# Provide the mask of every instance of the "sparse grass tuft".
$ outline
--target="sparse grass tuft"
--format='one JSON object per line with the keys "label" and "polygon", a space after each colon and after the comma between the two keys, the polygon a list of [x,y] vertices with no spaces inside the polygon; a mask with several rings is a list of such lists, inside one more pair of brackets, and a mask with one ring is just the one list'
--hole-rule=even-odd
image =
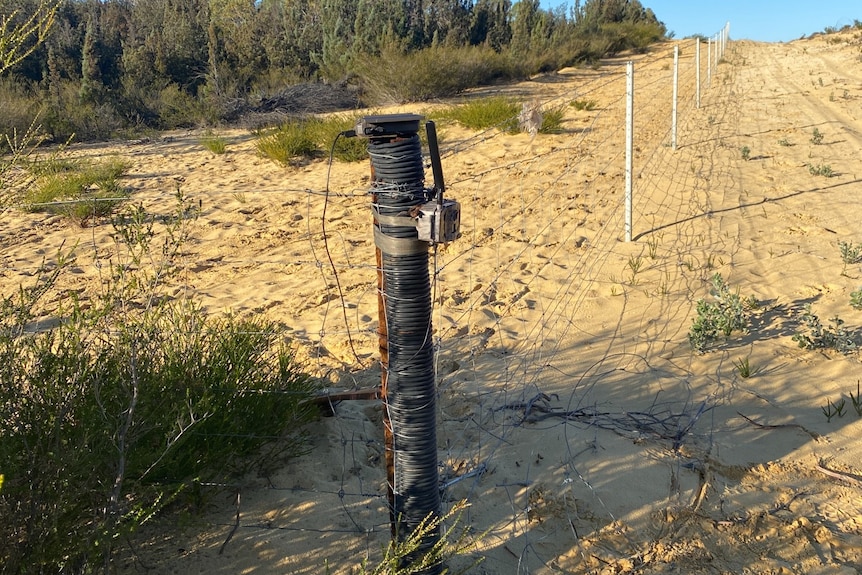
{"label": "sparse grass tuft", "polygon": [[741,156],[744,161],[748,161],[750,158],[750,149],[748,146],[744,146],[740,148]]}
{"label": "sparse grass tuft", "polygon": [[340,133],[354,128],[359,116],[347,115],[333,115],[319,119],[309,120],[308,129],[313,139],[327,152],[331,149],[334,141],[333,157],[345,162],[356,162],[368,159],[367,142],[360,138],[353,138],[337,137]]}
{"label": "sparse grass tuft", "polygon": [[65,215],[83,225],[90,219],[104,217],[112,213],[124,200],[127,194],[118,181],[130,166],[119,158],[95,163],[81,160],[55,159],[43,163],[37,162],[32,165],[31,170],[37,177],[33,185],[26,190],[21,199],[22,203],[31,211],[40,211]]}
{"label": "sparse grass tuft", "polygon": [[746,379],[756,375],[760,370],[760,368],[751,365],[749,356],[744,358],[739,358],[733,362],[734,365],[740,377]]}
{"label": "sparse grass tuft", "polygon": [[593,100],[574,100],[569,104],[573,107],[578,111],[591,111],[596,109],[597,103]]}
{"label": "sparse grass tuft", "polygon": [[456,122],[467,128],[478,131],[496,128],[502,131],[514,134],[519,132],[518,119],[521,107],[517,100],[508,97],[496,96],[494,97],[478,99],[435,113],[435,117]]}
{"label": "sparse grass tuft", "polygon": [[201,139],[200,142],[203,147],[214,154],[219,155],[226,153],[226,141],[220,136],[211,132],[207,132]]}
{"label": "sparse grass tuft", "polygon": [[831,420],[834,416],[843,417],[845,411],[846,401],[843,397],[836,402],[832,402],[829,398],[826,405],[821,407],[822,411],[827,418],[827,422],[831,422]]}
{"label": "sparse grass tuft", "polygon": [[562,123],[563,125],[564,109],[562,106],[544,111],[542,117],[542,124],[539,130],[539,133],[546,134],[554,134],[561,133],[563,130]]}
{"label": "sparse grass tuft", "polygon": [[849,393],[852,405],[858,416],[862,417],[862,393],[860,393],[860,380],[857,380],[857,390],[855,396],[851,390]]}
{"label": "sparse grass tuft", "polygon": [[316,156],[320,151],[314,132],[309,129],[309,122],[295,119],[286,122],[277,128],[269,130],[259,136],[256,146],[260,154],[284,166],[288,166],[303,158],[310,158]]}

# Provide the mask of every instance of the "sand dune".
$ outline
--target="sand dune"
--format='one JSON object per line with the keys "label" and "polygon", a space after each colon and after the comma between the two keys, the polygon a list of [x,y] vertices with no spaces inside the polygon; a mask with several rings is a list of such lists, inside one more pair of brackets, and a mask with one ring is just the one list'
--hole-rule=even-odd
{"label": "sand dune", "polygon": [[[853,263],[843,276],[838,241],[862,243],[862,62],[858,32],[779,44],[733,42],[707,85],[703,61],[702,106],[694,107],[694,47],[681,41],[679,149],[670,149],[672,44],[636,57],[634,242],[623,241],[625,56],[592,69],[571,69],[506,88],[507,93],[566,109],[565,132],[555,135],[478,134],[453,125],[440,126],[448,193],[463,204],[461,240],[437,250],[434,317],[439,393],[439,451],[446,506],[465,498],[471,505],[461,520],[481,533],[476,554],[486,558],[472,573],[862,573],[862,419],[853,410],[828,422],[820,407],[850,394],[862,377],[858,354],[801,349],[793,340],[806,302],[823,321],[838,314],[860,335],[862,314],[848,305],[850,293],[862,286],[862,267]],[[367,164],[334,163],[326,200],[324,161],[285,169],[257,156],[250,133],[230,129],[227,154],[218,157],[201,148],[198,132],[176,132],[133,143],[71,146],[72,155],[118,155],[132,162],[128,184],[148,210],[169,212],[176,188],[202,207],[183,255],[184,266],[176,288],[188,291],[208,312],[263,313],[282,322],[306,367],[336,390],[377,386],[377,299]],[[367,553],[373,561],[389,537],[380,407],[375,401],[350,401],[318,424],[313,452],[269,477],[247,477],[241,485],[240,526],[219,553],[236,520],[235,494],[219,494],[201,519],[179,530],[167,519],[149,527],[117,566],[122,573],[325,573],[349,573]],[[77,286],[96,280],[92,248],[110,249],[108,225],[80,229],[58,217],[20,214],[5,218],[3,234],[17,240],[4,254],[3,285],[15,286],[65,242],[79,241]],[[715,272],[758,303],[749,334],[736,335],[704,354],[693,353],[687,339],[698,299],[706,297]],[[744,379],[734,363],[746,358],[757,373]],[[576,110],[569,101],[595,101],[595,110]],[[810,173],[817,166],[830,166],[832,178]],[[822,144],[811,143],[814,129],[823,134]],[[469,564],[470,558],[455,558],[452,567]],[[399,109],[422,114],[424,105]]]}

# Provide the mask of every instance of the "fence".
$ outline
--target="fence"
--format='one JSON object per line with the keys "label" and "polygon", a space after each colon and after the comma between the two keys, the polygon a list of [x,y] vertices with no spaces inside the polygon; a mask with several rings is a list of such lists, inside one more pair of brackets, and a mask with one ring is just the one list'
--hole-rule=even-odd
{"label": "fence", "polygon": [[[631,59],[613,59],[592,70],[568,70],[536,80],[511,95],[525,99],[540,98],[543,109],[565,107],[567,120],[566,137],[513,137],[494,130],[473,134],[452,126],[444,132],[441,148],[450,196],[462,202],[462,239],[432,252],[434,345],[438,395],[438,442],[444,506],[463,499],[471,504],[461,522],[486,533],[479,544],[490,572],[507,572],[514,561],[520,573],[545,568],[581,550],[585,535],[614,525],[634,512],[615,502],[613,471],[601,449],[613,447],[617,465],[642,451],[625,446],[649,438],[676,448],[654,454],[656,475],[677,474],[682,461],[673,454],[683,444],[707,449],[710,439],[697,423],[710,409],[711,382],[694,368],[684,333],[694,300],[702,291],[707,259],[734,250],[731,237],[703,238],[696,218],[711,211],[708,186],[733,178],[727,166],[714,164],[706,150],[717,144],[727,111],[710,103],[730,85],[721,63],[728,44],[728,27],[707,42],[707,59],[701,59],[701,42],[689,39]],[[193,243],[219,242],[220,253],[187,261],[187,286],[209,310],[231,309],[276,315],[311,370],[334,390],[369,388],[379,384],[376,275],[368,205],[367,168],[335,164],[329,191],[266,181],[276,170],[261,164],[262,181],[237,180],[227,189],[207,188],[200,196],[203,223]],[[211,530],[201,540],[213,550],[232,534],[223,563],[227,569],[245,565],[231,549],[254,546],[257,566],[269,562],[295,573],[319,572],[324,562],[334,569],[366,553],[374,558],[390,536],[380,407],[373,401],[336,404],[334,417],[323,424],[312,454],[244,493],[242,506],[211,516]],[[666,497],[666,486],[645,486],[645,499]],[[207,166],[187,166],[197,177],[206,178]],[[629,317],[629,302],[638,299],[639,317]],[[171,180],[169,172],[139,176]],[[165,198],[151,197],[147,204],[157,207]],[[184,160],[179,144],[171,159]]]}

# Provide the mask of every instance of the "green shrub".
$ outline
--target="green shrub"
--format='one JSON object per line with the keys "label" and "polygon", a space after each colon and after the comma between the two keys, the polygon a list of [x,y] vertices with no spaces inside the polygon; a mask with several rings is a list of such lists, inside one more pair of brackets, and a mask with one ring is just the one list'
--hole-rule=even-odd
{"label": "green shrub", "polygon": [[841,353],[846,354],[856,350],[859,345],[858,337],[844,326],[845,321],[836,316],[830,319],[828,325],[824,325],[818,316],[812,312],[811,304],[806,304],[801,317],[801,330],[791,338],[801,347],[807,349],[832,349]]}
{"label": "green shrub", "polygon": [[811,139],[810,140],[812,144],[817,145],[822,145],[824,135],[820,132],[818,128],[815,127],[813,130]]}
{"label": "green shrub", "polygon": [[747,332],[751,308],[757,303],[753,297],[742,299],[738,293],[733,293],[720,274],[716,273],[711,280],[712,286],[710,292],[712,301],[702,299],[697,302],[697,316],[693,321],[689,334],[689,341],[693,349],[698,352],[703,352],[712,343],[722,336],[726,339],[735,331]]}
{"label": "green shrub", "polygon": [[862,262],[862,245],[856,244],[852,241],[846,242],[842,240],[838,241],[839,254],[840,254],[843,266],[841,274],[842,276],[846,275],[847,266],[850,265]]}
{"label": "green shrub", "polygon": [[809,173],[812,175],[820,176],[829,178],[835,176],[835,174],[830,165],[826,164],[818,164],[817,166],[809,165]]}
{"label": "green shrub", "polygon": [[851,307],[858,310],[862,310],[862,288],[853,291],[850,295],[850,303]]}
{"label": "green shrub", "polygon": [[9,149],[7,138],[14,139],[16,134],[24,134],[30,127],[38,113],[38,108],[34,98],[8,78],[0,78],[0,109],[3,115],[2,125],[0,125],[0,153],[5,153]]}
{"label": "green shrub", "polygon": [[[264,472],[281,458],[306,449],[301,425],[315,416],[308,403],[311,381],[298,370],[282,341],[280,327],[263,319],[209,318],[189,300],[166,298],[162,282],[188,233],[187,222],[192,212],[182,201],[173,216],[158,218],[132,207],[116,219],[114,257],[105,271],[99,293],[65,294],[56,290],[56,279],[70,260],[68,254],[58,257],[57,265],[39,272],[35,284],[0,300],[0,457],[4,479],[0,500],[0,563],[8,573],[86,573],[104,570],[120,537],[137,529],[184,491],[207,482],[222,483],[253,468]],[[35,318],[56,317],[55,328],[36,332]]]}

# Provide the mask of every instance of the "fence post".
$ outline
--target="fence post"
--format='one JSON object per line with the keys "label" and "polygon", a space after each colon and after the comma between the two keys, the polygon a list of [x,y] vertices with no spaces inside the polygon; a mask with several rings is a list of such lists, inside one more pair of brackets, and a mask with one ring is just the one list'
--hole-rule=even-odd
{"label": "fence post", "polygon": [[707,68],[707,86],[711,86],[712,66],[712,41],[711,36],[708,40]]}
{"label": "fence post", "polygon": [[672,124],[671,148],[675,151],[677,148],[677,112],[678,90],[678,76],[679,54],[679,45],[675,45],[674,48],[673,84]]}
{"label": "fence post", "polygon": [[695,58],[696,64],[696,108],[699,109],[701,104],[701,73],[700,50],[701,45],[700,38],[696,38],[696,54]]}
{"label": "fence post", "polygon": [[632,182],[633,178],[632,169],[633,141],[634,124],[633,120],[634,96],[634,69],[632,61],[628,61],[626,67],[626,137],[625,184],[625,241],[630,242],[632,238]]}
{"label": "fence post", "polygon": [[[420,240],[415,219],[404,214],[421,207],[428,199],[424,184],[424,167],[418,130],[421,116],[410,114],[364,116],[356,126],[356,134],[367,139],[372,172],[372,208],[378,279],[379,343],[382,369],[381,388],[391,530],[393,540],[404,541],[430,518],[439,517],[441,506],[438,473],[436,421],[436,389],[431,319],[432,308],[429,269],[429,243]],[[422,554],[434,547],[441,538],[438,526],[422,537],[417,551]],[[417,572],[429,575],[439,574],[444,566],[436,564]]]}
{"label": "fence post", "polygon": [[716,74],[718,71],[718,67],[720,59],[720,33],[716,33],[715,38],[715,48],[714,52],[715,58],[715,63],[714,63]]}

